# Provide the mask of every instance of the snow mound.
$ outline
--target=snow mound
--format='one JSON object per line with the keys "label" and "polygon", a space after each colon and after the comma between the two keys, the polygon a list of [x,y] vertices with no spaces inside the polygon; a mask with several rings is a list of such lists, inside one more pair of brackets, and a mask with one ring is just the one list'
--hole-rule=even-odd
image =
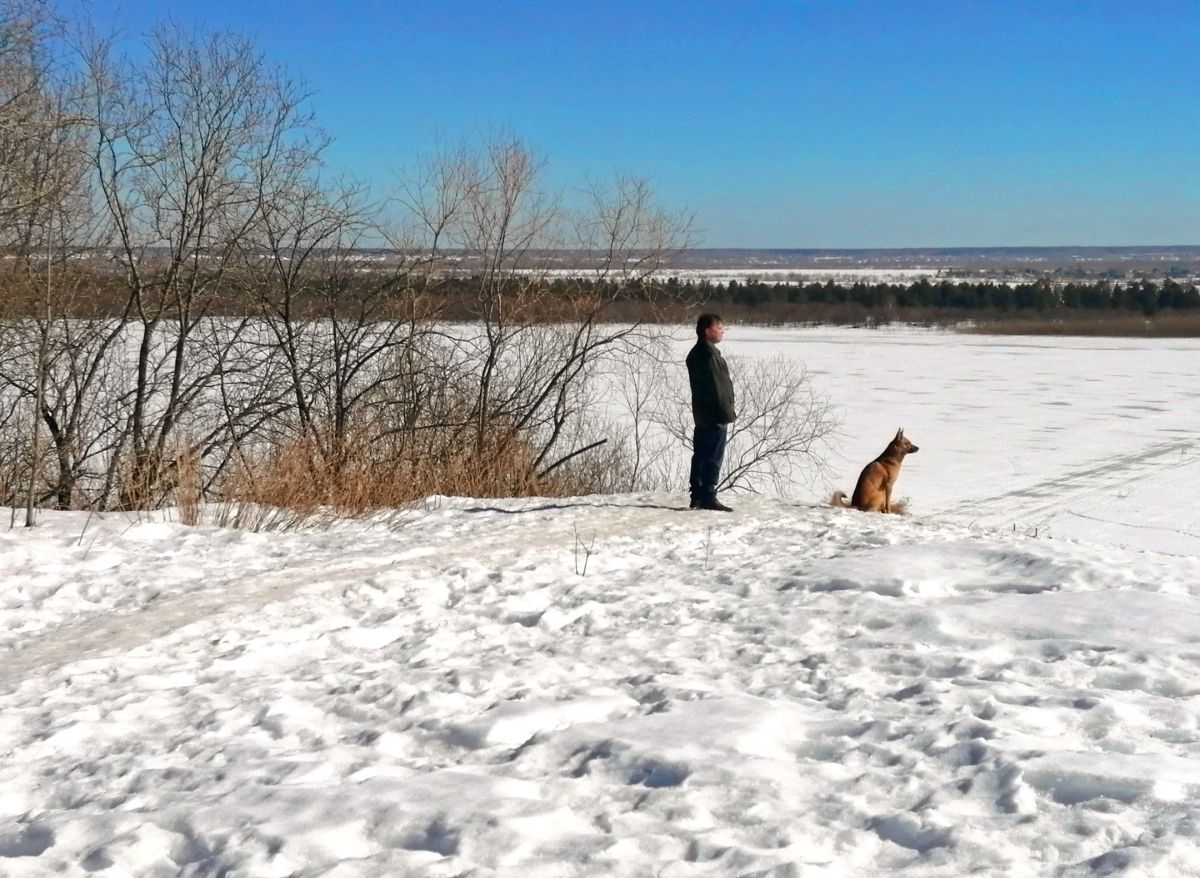
{"label": "snow mound", "polygon": [[[0,753],[0,874],[8,875],[625,875],[1002,875],[1195,874],[1199,784],[1200,559],[770,500],[741,503],[733,516],[686,511],[677,496],[634,495],[505,501],[435,498],[409,514],[312,533],[248,534],[48,513],[39,529],[0,533]],[[575,548],[578,534],[594,547],[585,573]]]}

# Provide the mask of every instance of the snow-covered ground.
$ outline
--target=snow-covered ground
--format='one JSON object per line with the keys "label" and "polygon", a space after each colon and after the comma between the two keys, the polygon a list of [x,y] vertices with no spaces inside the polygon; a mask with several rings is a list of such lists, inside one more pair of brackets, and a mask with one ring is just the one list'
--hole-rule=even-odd
{"label": "snow-covered ground", "polygon": [[433,498],[413,509],[318,532],[259,534],[184,527],[162,516],[46,514],[39,528],[0,530],[0,875],[213,876],[594,875],[1200,875],[1200,549],[1194,428],[1196,343],[995,339],[924,332],[776,331],[729,327],[726,354],[801,356],[845,416],[830,484],[845,489],[900,425],[922,449],[905,463],[897,492],[912,499],[910,517],[868,515],[820,506],[823,487],[793,500],[729,497],[733,515],[686,511],[682,493],[515,501]]}

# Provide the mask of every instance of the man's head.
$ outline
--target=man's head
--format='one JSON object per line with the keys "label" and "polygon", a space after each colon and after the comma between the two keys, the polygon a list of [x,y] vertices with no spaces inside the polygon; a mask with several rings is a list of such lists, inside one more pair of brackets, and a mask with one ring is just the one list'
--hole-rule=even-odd
{"label": "man's head", "polygon": [[711,313],[706,313],[699,316],[696,327],[697,334],[699,341],[707,341],[711,343],[718,343],[723,339],[724,327],[723,322],[719,315]]}

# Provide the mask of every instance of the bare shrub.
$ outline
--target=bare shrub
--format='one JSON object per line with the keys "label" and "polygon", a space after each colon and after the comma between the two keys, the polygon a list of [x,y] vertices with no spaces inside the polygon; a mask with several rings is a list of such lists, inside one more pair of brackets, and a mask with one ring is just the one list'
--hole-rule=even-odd
{"label": "bare shrub", "polygon": [[[678,373],[678,365],[670,355],[670,337],[660,332],[648,332],[627,340],[600,381],[610,389],[615,408],[621,415],[612,419],[609,429],[615,441],[612,453],[617,454],[624,465],[621,469],[624,481],[612,489],[624,491],[651,490],[669,490],[679,484],[681,469],[678,433],[671,428],[681,417],[678,407],[686,403],[686,420],[690,425],[690,402],[679,395],[680,389],[670,382]],[[684,481],[686,485],[686,470],[682,470]]]}
{"label": "bare shrub", "polygon": [[838,424],[838,418],[831,402],[814,388],[805,367],[781,356],[765,360],[748,360],[732,357],[739,383],[739,417],[730,430],[730,448],[723,471],[721,488],[761,490],[762,485],[771,485],[778,493],[786,494],[792,478],[801,477],[811,483],[821,473],[828,441]]}
{"label": "bare shrub", "polygon": [[[737,396],[738,419],[731,425],[719,489],[760,493],[769,489],[782,496],[790,496],[796,480],[811,486],[824,471],[827,448],[839,422],[832,403],[814,387],[804,366],[779,355],[763,361],[729,357]],[[632,458],[641,462],[631,486],[635,489],[680,490],[687,486],[693,422],[687,376],[678,362],[659,360],[647,369],[646,362],[635,366],[635,377],[626,384],[626,406],[632,404],[633,440],[637,449]]]}

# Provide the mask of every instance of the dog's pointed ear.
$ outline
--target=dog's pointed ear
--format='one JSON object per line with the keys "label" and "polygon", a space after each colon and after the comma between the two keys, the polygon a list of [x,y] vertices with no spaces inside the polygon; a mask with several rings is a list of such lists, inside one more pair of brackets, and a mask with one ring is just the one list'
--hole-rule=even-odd
{"label": "dog's pointed ear", "polygon": [[903,428],[901,427],[900,429],[899,427],[896,435],[896,438],[903,438]]}

